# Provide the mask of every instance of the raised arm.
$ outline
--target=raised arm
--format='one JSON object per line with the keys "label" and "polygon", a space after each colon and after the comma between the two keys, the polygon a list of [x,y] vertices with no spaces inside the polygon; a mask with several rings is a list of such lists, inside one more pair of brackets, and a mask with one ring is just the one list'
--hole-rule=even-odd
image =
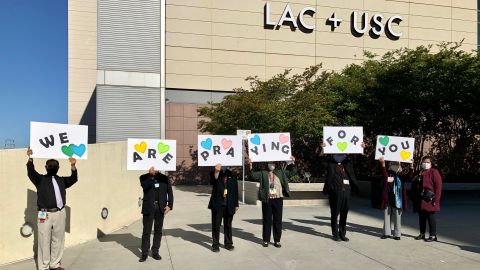
{"label": "raised arm", "polygon": [[67,177],[63,177],[65,185],[65,188],[68,188],[75,184],[78,180],[78,175],[76,167],[76,159],[71,157],[69,159],[71,167],[71,176]]}
{"label": "raised arm", "polygon": [[141,175],[140,178],[140,182],[142,187],[144,191],[146,191],[152,188],[154,181],[155,170],[153,166],[149,169],[149,173]]}
{"label": "raised arm", "polygon": [[34,153],[33,152],[29,147],[27,151],[28,159],[28,161],[26,165],[27,167],[27,173],[29,178],[32,183],[36,186],[40,183],[41,179],[41,175],[36,171],[34,165],[33,160],[30,156]]}

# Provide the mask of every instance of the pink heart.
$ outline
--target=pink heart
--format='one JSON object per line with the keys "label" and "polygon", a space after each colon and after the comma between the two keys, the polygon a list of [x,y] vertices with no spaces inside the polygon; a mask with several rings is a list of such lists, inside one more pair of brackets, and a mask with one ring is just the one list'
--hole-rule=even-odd
{"label": "pink heart", "polygon": [[232,141],[230,140],[225,139],[227,138],[223,138],[221,142],[222,143],[222,147],[225,149],[227,149],[231,147],[232,145]]}
{"label": "pink heart", "polygon": [[281,144],[283,144],[289,141],[289,136],[287,136],[283,134],[282,133],[279,137],[279,140]]}

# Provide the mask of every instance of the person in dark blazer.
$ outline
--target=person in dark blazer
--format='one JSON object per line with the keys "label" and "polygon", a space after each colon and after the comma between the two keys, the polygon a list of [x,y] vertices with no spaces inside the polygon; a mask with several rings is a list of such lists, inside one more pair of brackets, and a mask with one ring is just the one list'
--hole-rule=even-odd
{"label": "person in dark blazer", "polygon": [[[332,239],[335,241],[350,241],[346,236],[346,225],[350,202],[351,191],[358,192],[358,186],[352,163],[346,154],[332,154],[327,159],[327,165],[326,180],[323,191],[327,196],[328,194],[331,214],[331,219]],[[340,220],[337,219],[340,214]],[[325,147],[324,143],[322,146]]]}
{"label": "person in dark blazer", "polygon": [[[432,158],[427,156],[422,159],[421,170],[412,178],[411,196],[414,211],[419,213],[419,220],[420,234],[414,239],[419,240],[424,240],[428,242],[437,241],[435,212],[440,211],[440,202],[442,190],[442,178],[438,169],[432,167]],[[427,221],[429,225],[429,238],[425,238],[426,227]]]}
{"label": "person in dark blazer", "polygon": [[263,170],[254,171],[252,162],[248,159],[248,174],[253,180],[261,182],[258,193],[259,200],[262,202],[262,230],[263,246],[268,247],[271,238],[272,226],[273,226],[274,247],[280,248],[282,243],[280,243],[282,232],[283,199],[285,197],[290,197],[290,192],[288,184],[290,177],[297,174],[294,164],[295,159],[292,155],[291,160],[285,168],[277,168],[275,162],[269,162]]}
{"label": "person in dark blazer", "polygon": [[157,171],[156,172],[154,167],[151,167],[148,173],[140,176],[140,182],[144,193],[142,206],[143,222],[143,226],[142,241],[141,245],[142,251],[140,262],[144,262],[148,257],[150,242],[150,237],[153,225],[154,223],[154,234],[152,248],[152,257],[157,260],[161,260],[161,256],[159,254],[160,243],[161,241],[164,216],[173,209],[173,203],[174,199],[171,185],[169,177]]}
{"label": "person in dark blazer", "polygon": [[224,167],[219,164],[217,164],[214,171],[210,174],[210,183],[212,186],[212,191],[208,207],[211,211],[212,233],[212,252],[220,252],[219,245],[220,229],[223,218],[224,230],[224,245],[226,249],[230,251],[234,249],[232,237],[232,223],[234,214],[238,211],[239,207],[238,198],[238,185],[237,178],[233,172]]}

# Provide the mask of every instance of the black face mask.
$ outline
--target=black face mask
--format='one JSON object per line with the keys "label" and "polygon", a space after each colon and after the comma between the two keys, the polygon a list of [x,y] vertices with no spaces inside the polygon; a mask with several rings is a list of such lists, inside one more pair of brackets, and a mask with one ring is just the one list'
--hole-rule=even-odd
{"label": "black face mask", "polygon": [[47,175],[52,176],[58,175],[57,174],[57,173],[59,169],[59,168],[60,167],[56,166],[48,165],[50,166],[46,166],[47,174]]}

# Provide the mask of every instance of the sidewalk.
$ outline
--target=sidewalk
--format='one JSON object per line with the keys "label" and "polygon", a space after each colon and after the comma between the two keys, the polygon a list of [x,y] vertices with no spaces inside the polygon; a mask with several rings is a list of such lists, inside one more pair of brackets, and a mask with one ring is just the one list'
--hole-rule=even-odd
{"label": "sidewalk", "polygon": [[[176,188],[174,209],[165,219],[164,232],[160,253],[163,259],[157,262],[150,257],[145,263],[138,263],[139,250],[142,225],[140,220],[114,233],[78,246],[68,248],[64,253],[63,266],[67,269],[116,269],[173,269],[177,270],[224,269],[309,269],[476,269],[480,269],[480,218],[478,214],[480,203],[480,196],[473,194],[466,197],[460,194],[446,195],[442,205],[442,211],[437,216],[439,243],[427,243],[412,239],[418,234],[417,217],[409,210],[403,217],[403,236],[401,241],[379,239],[383,222],[383,212],[370,208],[368,200],[353,199],[348,221],[348,236],[351,242],[335,242],[330,239],[329,210],[328,205],[320,206],[284,207],[282,246],[281,250],[272,246],[265,248],[261,246],[261,208],[256,206],[242,206],[233,221],[235,250],[230,252],[222,248],[219,254],[210,251],[211,239],[210,213],[207,207],[210,187],[190,187],[182,186]],[[36,268],[33,260],[0,267],[0,270],[29,270]]]}

